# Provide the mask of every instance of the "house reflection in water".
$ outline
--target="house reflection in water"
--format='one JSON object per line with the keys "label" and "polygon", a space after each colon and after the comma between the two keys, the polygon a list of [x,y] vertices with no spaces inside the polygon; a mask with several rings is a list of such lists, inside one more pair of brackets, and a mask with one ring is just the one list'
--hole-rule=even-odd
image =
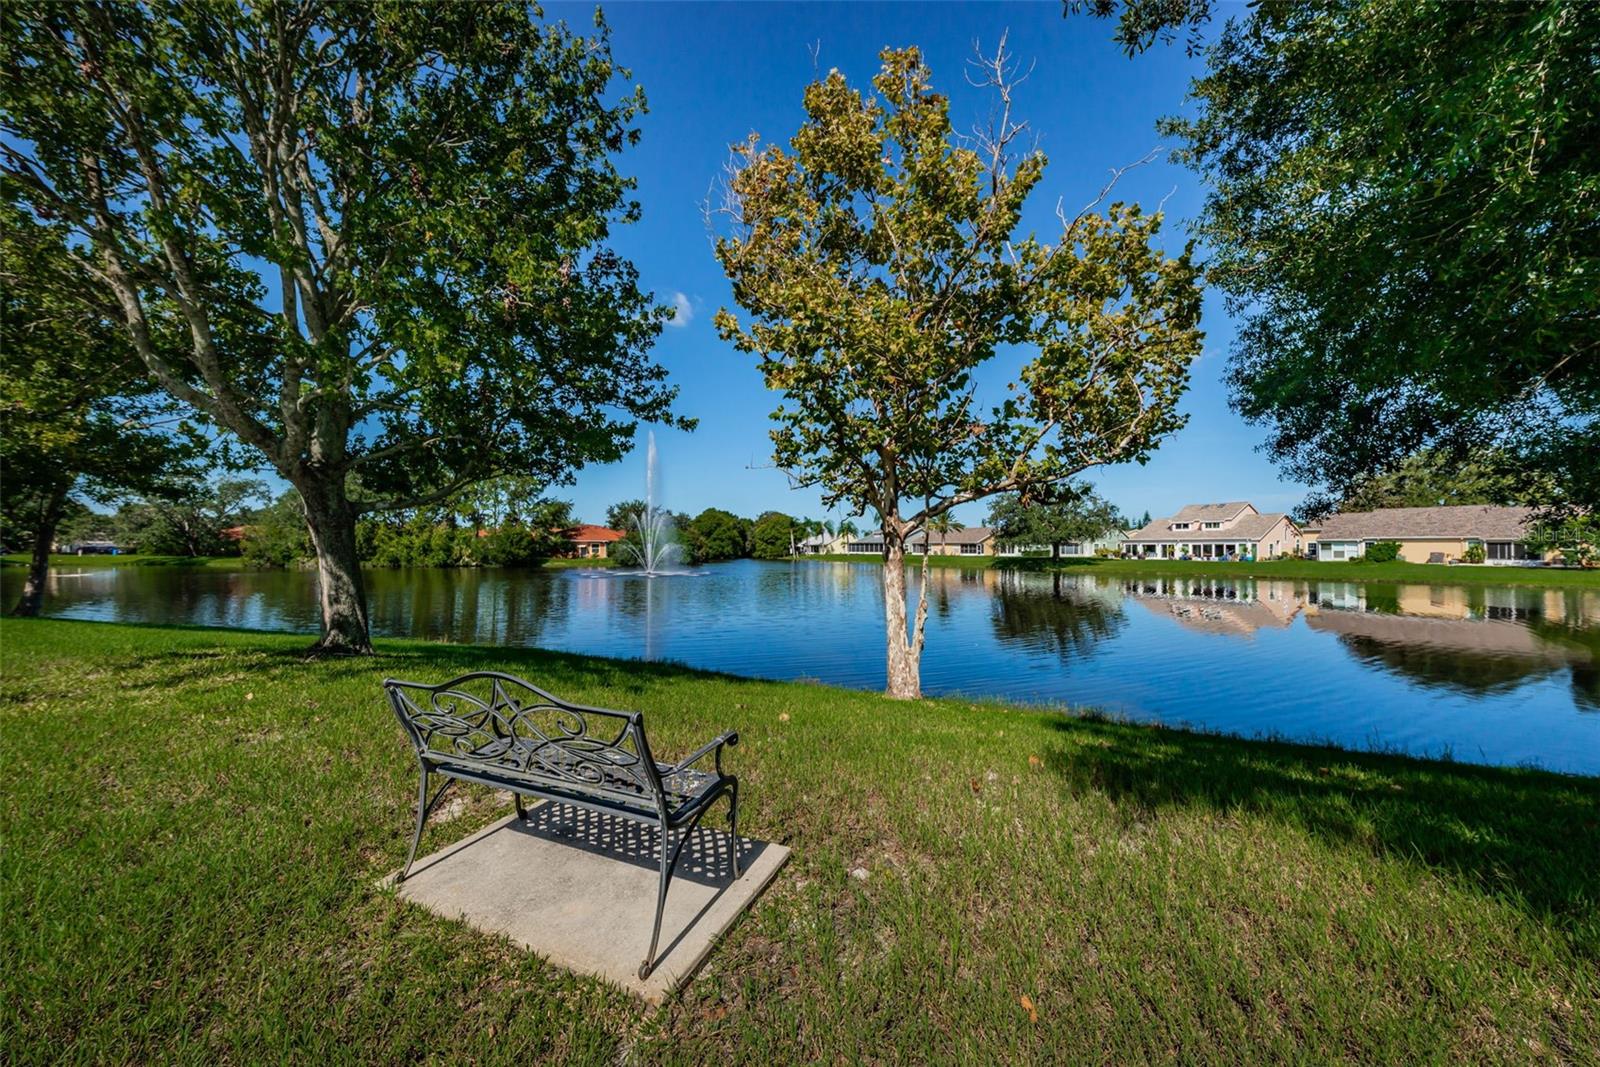
{"label": "house reflection in water", "polygon": [[1362,662],[1427,685],[1475,693],[1504,692],[1535,678],[1568,670],[1574,696],[1580,707],[1600,709],[1600,594],[1588,591],[1526,588],[1227,580],[1200,578],[1154,578],[1122,582],[1126,598],[1193,631],[1248,638],[1263,629],[1287,629],[1300,614],[1311,631],[1331,635]]}
{"label": "house reflection in water", "polygon": [[1294,583],[1203,578],[1175,577],[1143,579],[1123,583],[1123,594],[1141,606],[1158,614],[1169,614],[1184,628],[1200,632],[1251,638],[1258,629],[1286,629],[1304,607],[1307,600]]}

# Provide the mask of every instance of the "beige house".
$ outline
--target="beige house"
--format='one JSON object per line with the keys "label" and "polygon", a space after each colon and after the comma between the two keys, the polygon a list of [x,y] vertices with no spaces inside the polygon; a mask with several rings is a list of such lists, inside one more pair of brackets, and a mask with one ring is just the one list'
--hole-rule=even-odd
{"label": "beige house", "polygon": [[1416,563],[1461,561],[1472,545],[1482,545],[1486,563],[1508,565],[1544,562],[1555,556],[1556,552],[1538,553],[1522,544],[1538,514],[1534,508],[1479,505],[1387,509],[1334,514],[1324,519],[1316,539],[1316,558],[1327,562],[1361,558],[1374,542],[1391,541],[1399,543],[1399,559]]}
{"label": "beige house", "polygon": [[824,531],[808,537],[797,543],[797,553],[803,555],[819,555],[844,554],[850,537],[844,534],[835,534]]}
{"label": "beige house", "polygon": [[[992,529],[987,527],[972,527],[963,529],[940,532],[913,534],[907,541],[907,553],[920,554],[927,550],[933,555],[976,555],[991,556],[997,553],[997,543]],[[931,548],[924,549],[925,543],[931,543]]]}
{"label": "beige house", "polygon": [[1135,558],[1225,560],[1230,559],[1269,559],[1293,555],[1299,543],[1300,531],[1285,513],[1261,513],[1247,501],[1188,505],[1171,517],[1159,519],[1129,534],[1122,544],[1122,556]]}
{"label": "beige house", "polygon": [[[972,527],[963,529],[932,533],[931,555],[992,556],[996,554],[997,546],[993,529],[986,527]],[[875,531],[845,542],[845,554],[868,555],[881,555],[884,550],[882,535]],[[908,555],[920,555],[925,551],[926,535],[920,532],[907,538],[906,551]]]}

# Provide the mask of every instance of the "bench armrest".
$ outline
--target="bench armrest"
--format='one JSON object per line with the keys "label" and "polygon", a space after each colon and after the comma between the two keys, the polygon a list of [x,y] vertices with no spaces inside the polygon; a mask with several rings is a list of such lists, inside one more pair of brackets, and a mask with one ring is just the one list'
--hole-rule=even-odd
{"label": "bench armrest", "polygon": [[700,748],[671,767],[664,776],[678,773],[710,753],[715,752],[717,757],[716,768],[718,774],[723,773],[720,765],[721,749],[725,746],[736,746],[738,742],[738,735],[736,731],[728,731]]}

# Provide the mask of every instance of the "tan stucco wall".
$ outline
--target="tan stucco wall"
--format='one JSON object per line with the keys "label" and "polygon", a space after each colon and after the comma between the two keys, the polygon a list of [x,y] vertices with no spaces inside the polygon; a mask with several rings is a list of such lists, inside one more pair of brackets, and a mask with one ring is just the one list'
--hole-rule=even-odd
{"label": "tan stucco wall", "polygon": [[1399,558],[1405,561],[1416,563],[1426,563],[1431,553],[1442,552],[1447,560],[1461,558],[1467,547],[1467,542],[1460,538],[1418,539],[1399,540]]}
{"label": "tan stucco wall", "polygon": [[[1259,558],[1265,559],[1292,555],[1296,549],[1299,542],[1295,529],[1286,517],[1276,524],[1261,538],[1255,542]],[[1271,545],[1277,541],[1277,549],[1274,554]]]}

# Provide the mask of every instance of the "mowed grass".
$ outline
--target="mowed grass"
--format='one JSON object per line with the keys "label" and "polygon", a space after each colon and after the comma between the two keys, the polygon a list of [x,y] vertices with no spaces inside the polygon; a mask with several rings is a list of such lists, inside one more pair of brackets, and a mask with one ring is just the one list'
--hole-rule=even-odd
{"label": "mowed grass", "polygon": [[1559,587],[1600,588],[1600,569],[1474,565],[1419,564],[1403,562],[1329,561],[1282,559],[1253,562],[1215,562],[1115,559],[1094,559],[1056,560],[1023,558],[1002,560],[999,565],[1023,569],[1053,570],[1123,576],[1203,576],[1295,579],[1352,582],[1395,582],[1437,584],[1483,584]]}
{"label": "mowed grass", "polygon": [[[977,569],[992,568],[1118,576],[1197,576],[1354,582],[1396,582],[1434,584],[1485,584],[1554,587],[1600,588],[1600,569],[1474,565],[1434,565],[1399,562],[1327,561],[1284,559],[1253,562],[1217,562],[1107,558],[1061,558],[934,555],[930,560],[932,566]],[[881,563],[877,556],[831,554],[795,558],[806,561]],[[906,567],[921,567],[921,556],[907,558]]]}
{"label": "mowed grass", "polygon": [[[124,554],[120,555],[100,554],[83,555],[67,554],[51,554],[50,567],[58,573],[70,573],[78,570],[123,567],[192,567],[244,570],[248,565],[240,556],[195,556]],[[7,568],[26,567],[31,564],[31,555],[14,553],[0,557],[0,565]]]}
{"label": "mowed grass", "polygon": [[[0,627],[0,739],[5,753],[1,1023],[7,1060],[765,1063],[866,1061],[1067,1062],[1593,1062],[1600,1039],[1600,781],[1206,736],[964,701],[891,702],[873,694],[732,679],[672,667],[536,652],[386,640],[371,660],[306,662],[295,636],[24,620]],[[742,733],[728,765],[743,781],[748,832],[792,847],[792,862],[714,952],[700,979],[659,1009],[403,902],[375,883],[404,859],[417,770],[377,686],[385,675],[431,680],[485,667],[512,670],[574,700],[645,711],[659,752],[677,756],[724,728]],[[509,810],[509,802],[479,789],[423,842],[435,849]]]}

